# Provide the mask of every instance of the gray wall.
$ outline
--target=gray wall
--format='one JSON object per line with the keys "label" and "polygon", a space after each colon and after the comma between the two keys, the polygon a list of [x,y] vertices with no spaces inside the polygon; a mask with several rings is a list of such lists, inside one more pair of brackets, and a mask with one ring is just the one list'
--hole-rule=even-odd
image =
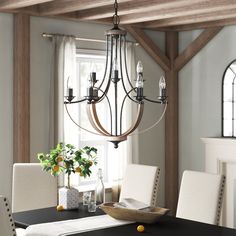
{"label": "gray wall", "polygon": [[[180,162],[179,166],[180,170],[180,178],[184,169],[200,170],[204,170],[204,146],[200,139],[202,137],[219,137],[221,134],[221,86],[223,73],[228,64],[234,59],[236,58],[236,48],[235,44],[236,40],[236,26],[229,26],[231,27],[226,27],[209,42],[180,72],[179,77],[179,141],[180,139],[179,148]],[[199,31],[192,32],[180,33],[180,51],[193,39],[201,32]]]}
{"label": "gray wall", "polygon": [[0,148],[1,152],[0,157],[0,195],[3,194],[10,197],[11,193],[11,180],[13,153],[13,130],[12,126],[13,118],[13,90],[12,86],[13,82],[13,46],[12,48],[13,40],[13,29],[12,31],[13,20],[12,16],[7,14],[0,14]]}

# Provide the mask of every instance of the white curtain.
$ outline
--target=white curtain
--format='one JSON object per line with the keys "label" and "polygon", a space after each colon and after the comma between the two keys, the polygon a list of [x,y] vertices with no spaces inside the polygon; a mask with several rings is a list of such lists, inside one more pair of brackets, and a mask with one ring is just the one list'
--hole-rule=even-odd
{"label": "white curtain", "polygon": [[[138,135],[132,135],[128,137],[127,141],[121,142],[118,149],[114,149],[112,144],[109,145],[109,153],[112,153],[112,157],[108,157],[110,169],[109,170],[112,181],[113,179],[112,194],[112,201],[118,201],[119,197],[120,189],[125,169],[128,163],[139,163],[138,148]],[[133,80],[136,76],[136,72],[135,57],[134,48],[135,46],[131,43],[127,43],[126,47],[127,63],[127,67],[130,80]],[[128,99],[125,105],[125,108],[126,114],[124,122],[124,126],[129,127],[136,116],[136,104]],[[125,74],[125,70],[123,68],[123,75]],[[126,82],[127,87],[129,86],[127,80]]]}
{"label": "white curtain", "polygon": [[[51,77],[50,86],[50,108],[49,112],[50,116],[49,136],[50,138],[49,149],[54,148],[56,144],[60,142],[64,142],[65,139],[64,134],[64,111],[65,113],[64,104],[64,97],[67,88],[66,83],[68,79],[74,81],[76,74],[76,46],[74,37],[62,36],[55,36],[53,39],[53,64],[52,68],[53,72]],[[63,185],[63,176],[59,180],[59,186]]]}

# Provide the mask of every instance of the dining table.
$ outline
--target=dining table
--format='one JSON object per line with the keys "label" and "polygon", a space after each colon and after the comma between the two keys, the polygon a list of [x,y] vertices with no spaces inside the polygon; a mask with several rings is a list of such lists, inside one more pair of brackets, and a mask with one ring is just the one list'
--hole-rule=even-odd
{"label": "dining table", "polygon": [[[208,224],[185,219],[177,218],[173,216],[167,215],[163,215],[157,222],[153,224],[143,224],[145,228],[145,231],[141,233],[137,231],[137,226],[141,224],[140,222],[132,223],[119,226],[84,232],[78,233],[74,233],[68,234],[74,236],[78,235],[83,236],[141,236],[143,233],[143,236],[236,236],[236,229],[234,229]],[[86,206],[81,205],[78,209],[73,210],[57,211],[56,207],[52,207],[21,212],[13,213],[13,218],[15,222],[16,227],[26,228],[32,225],[54,222],[58,222],[62,221],[71,220],[87,217],[104,215],[105,214],[101,209],[97,209],[95,213],[88,212]]]}

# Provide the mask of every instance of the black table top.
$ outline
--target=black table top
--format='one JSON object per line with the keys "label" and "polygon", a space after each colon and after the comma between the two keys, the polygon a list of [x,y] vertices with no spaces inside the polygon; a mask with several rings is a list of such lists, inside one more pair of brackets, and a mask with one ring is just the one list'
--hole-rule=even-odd
{"label": "black table top", "polygon": [[[145,233],[144,231],[143,236],[207,236],[236,236],[236,230],[197,222],[177,218],[169,216],[164,216],[155,224],[144,224],[145,228]],[[96,213],[88,213],[86,208],[81,205],[79,210],[75,210],[67,211],[57,212],[55,207],[29,211],[16,213],[13,214],[13,217],[17,226],[26,228],[28,226],[34,224],[52,222],[79,218],[104,214],[99,208]],[[138,222],[133,224],[99,230],[76,234],[73,234],[73,236],[140,236],[136,229]]]}
{"label": "black table top", "polygon": [[94,213],[89,213],[86,206],[80,205],[78,210],[72,210],[58,211],[56,210],[56,206],[54,207],[40,209],[21,212],[15,213],[13,213],[13,217],[15,222],[16,227],[26,228],[30,225],[44,223],[54,222],[58,221],[62,221],[71,219],[75,219],[92,216],[101,215],[105,213],[100,209],[96,209],[98,210]]}

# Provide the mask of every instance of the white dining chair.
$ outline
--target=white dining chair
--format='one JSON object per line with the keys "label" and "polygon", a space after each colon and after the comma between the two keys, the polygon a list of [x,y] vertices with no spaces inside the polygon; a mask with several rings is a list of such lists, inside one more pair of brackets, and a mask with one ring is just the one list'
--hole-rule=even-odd
{"label": "white dining chair", "polygon": [[25,230],[21,228],[17,228],[16,230],[15,226],[11,211],[11,208],[8,199],[5,197],[0,195],[0,235],[3,236],[24,236],[25,234]]}
{"label": "white dining chair", "polygon": [[52,176],[48,173],[42,170],[41,164],[36,163],[17,163],[13,165],[13,174],[12,197],[12,211],[15,212],[24,211],[55,206],[57,205],[57,178]]}
{"label": "white dining chair", "polygon": [[203,172],[191,171],[184,171],[182,178],[179,195],[176,217],[217,225],[219,222],[223,195],[225,179],[224,175],[212,174]]}
{"label": "white dining chair", "polygon": [[135,164],[129,164],[126,169],[121,188],[120,197],[119,201],[121,202],[123,198],[132,198],[139,201],[144,203],[150,206],[156,206],[157,202],[157,196],[159,187],[160,173],[160,168],[156,166],[152,166]]}

